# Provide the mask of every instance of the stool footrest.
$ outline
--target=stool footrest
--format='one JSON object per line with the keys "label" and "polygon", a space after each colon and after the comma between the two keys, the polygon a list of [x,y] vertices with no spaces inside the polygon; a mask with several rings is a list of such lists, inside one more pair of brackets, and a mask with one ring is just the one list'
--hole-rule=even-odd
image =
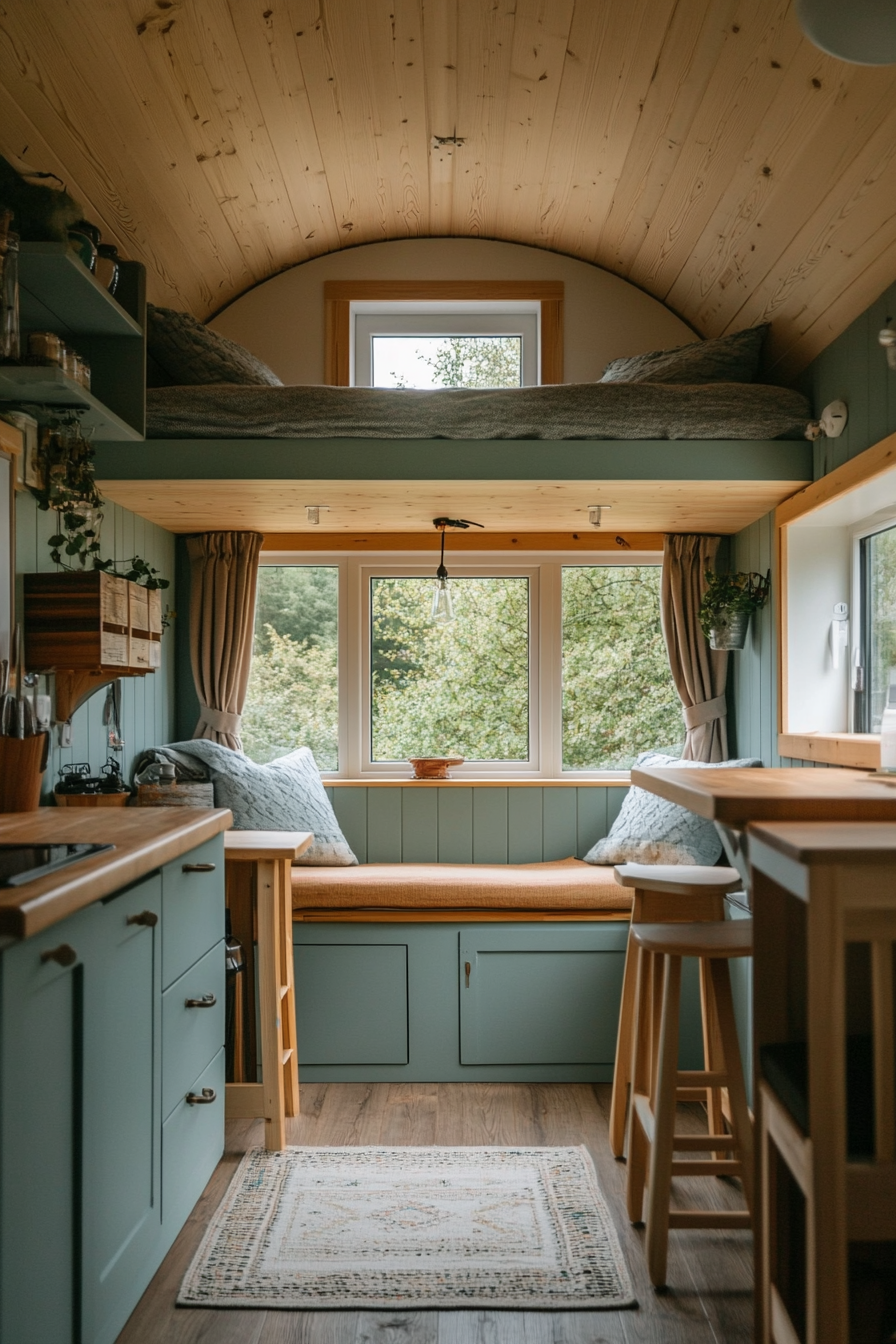
{"label": "stool footrest", "polygon": [[723,1148],[728,1149],[733,1149],[740,1146],[740,1142],[736,1136],[727,1133],[719,1134],[688,1134],[676,1134],[673,1138],[673,1148],[677,1151],[705,1151]]}
{"label": "stool footrest", "polygon": [[740,1177],[742,1173],[742,1164],[739,1160],[731,1159],[708,1159],[706,1160],[695,1160],[673,1161],[671,1168],[673,1176],[731,1176]]}
{"label": "stool footrest", "polygon": [[726,1071],[712,1070],[689,1070],[677,1072],[677,1085],[684,1087],[728,1087],[728,1075]]}
{"label": "stool footrest", "polygon": [[730,1210],[672,1210],[669,1215],[669,1227],[681,1229],[743,1228],[748,1230],[751,1226],[750,1213]]}

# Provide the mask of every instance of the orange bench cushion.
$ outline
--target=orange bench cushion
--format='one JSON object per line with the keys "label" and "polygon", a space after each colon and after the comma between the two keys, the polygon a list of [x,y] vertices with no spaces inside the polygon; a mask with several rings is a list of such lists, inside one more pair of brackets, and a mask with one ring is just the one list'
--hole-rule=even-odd
{"label": "orange bench cushion", "polygon": [[539,909],[617,911],[626,916],[631,910],[631,892],[615,882],[613,866],[594,866],[573,858],[553,862],[516,865],[375,863],[349,867],[292,867],[293,910],[315,909],[512,910]]}

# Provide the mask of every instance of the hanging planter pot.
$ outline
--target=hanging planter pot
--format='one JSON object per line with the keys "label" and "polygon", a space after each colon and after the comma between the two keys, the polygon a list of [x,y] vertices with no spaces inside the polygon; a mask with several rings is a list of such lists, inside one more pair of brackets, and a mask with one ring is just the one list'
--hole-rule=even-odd
{"label": "hanging planter pot", "polygon": [[699,610],[700,625],[712,649],[718,651],[740,651],[744,648],[751,615],[766,605],[770,592],[770,573],[763,575],[752,572],[741,572],[716,574],[708,570],[704,576],[706,584]]}
{"label": "hanging planter pot", "polygon": [[744,649],[750,620],[750,613],[737,611],[733,612],[720,611],[715,614],[709,632],[709,644],[711,649],[719,651],[740,651]]}

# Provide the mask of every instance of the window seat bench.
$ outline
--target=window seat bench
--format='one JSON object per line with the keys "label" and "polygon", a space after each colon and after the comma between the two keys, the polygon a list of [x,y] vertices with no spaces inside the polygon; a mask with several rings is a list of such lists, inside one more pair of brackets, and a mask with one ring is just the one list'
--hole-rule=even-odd
{"label": "window seat bench", "polygon": [[508,919],[625,919],[631,910],[631,893],[615,881],[613,868],[589,864],[574,858],[548,862],[508,865],[428,863],[377,863],[346,867],[293,866],[292,872],[293,917],[295,921],[340,920],[370,921],[385,918],[399,918],[408,922],[430,918],[503,920]]}

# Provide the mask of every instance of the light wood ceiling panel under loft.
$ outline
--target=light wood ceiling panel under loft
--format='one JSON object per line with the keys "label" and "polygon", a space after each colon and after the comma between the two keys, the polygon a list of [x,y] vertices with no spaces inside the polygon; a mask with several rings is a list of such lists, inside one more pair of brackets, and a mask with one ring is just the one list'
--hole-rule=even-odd
{"label": "light wood ceiling panel under loft", "polygon": [[[216,528],[314,536],[322,533],[421,534],[430,538],[434,516],[473,518],[484,525],[487,533],[504,535],[594,533],[588,521],[588,505],[611,505],[603,520],[603,533],[719,532],[737,534],[803,486],[805,481],[671,480],[541,480],[416,480],[364,481],[312,479],[226,480],[117,480],[99,480],[102,495],[173,533],[206,530],[212,517]],[[305,505],[327,505],[318,527],[306,522]],[[474,548],[477,535],[469,534],[462,544]]]}
{"label": "light wood ceiling panel under loft", "polygon": [[125,254],[147,263],[151,297],[206,318],[254,283],[316,255],[365,242],[419,236],[485,237],[542,246],[599,264],[640,285],[710,337],[771,319],[770,375],[788,381],[896,279],[896,69],[851,66],[818,52],[799,32],[789,0],[308,0],[131,0],[99,6],[91,0],[19,0],[0,15],[0,148],[13,162],[58,173]]}

